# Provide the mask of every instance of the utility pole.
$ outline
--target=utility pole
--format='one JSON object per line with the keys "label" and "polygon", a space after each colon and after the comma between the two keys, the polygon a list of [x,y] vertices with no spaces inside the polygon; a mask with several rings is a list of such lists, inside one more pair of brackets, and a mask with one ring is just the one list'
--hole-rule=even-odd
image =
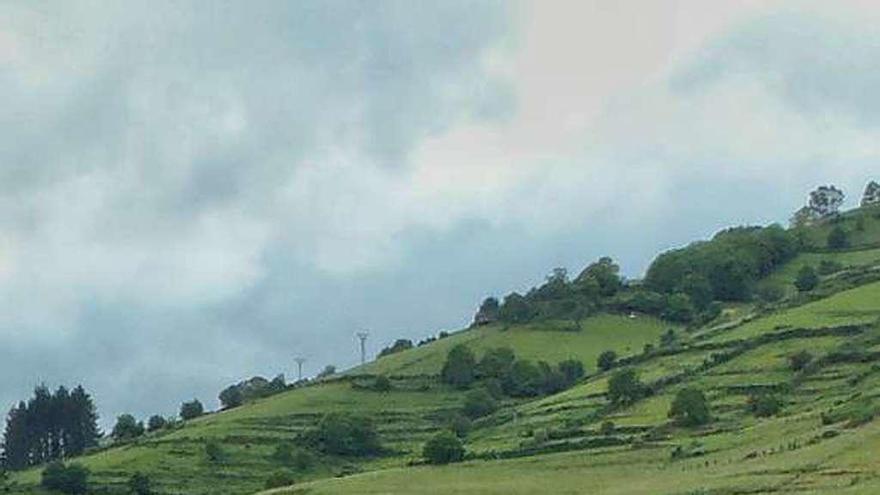
{"label": "utility pole", "polygon": [[297,357],[293,360],[297,363],[298,367],[298,379],[301,380],[303,379],[303,374],[302,370],[303,364],[306,360],[305,358],[301,357]]}
{"label": "utility pole", "polygon": [[362,364],[366,363],[366,358],[365,343],[368,336],[368,332],[363,331],[356,334],[360,341],[361,363]]}

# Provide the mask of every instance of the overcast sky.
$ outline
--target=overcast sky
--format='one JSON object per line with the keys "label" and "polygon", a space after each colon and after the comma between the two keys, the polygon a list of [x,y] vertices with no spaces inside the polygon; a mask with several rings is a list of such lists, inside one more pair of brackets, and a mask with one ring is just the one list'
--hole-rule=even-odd
{"label": "overcast sky", "polygon": [[39,383],[83,385],[95,394],[105,425],[121,412],[174,414],[180,402],[196,396],[213,407],[221,387],[251,375],[295,374],[294,356],[303,355],[310,375],[328,363],[348,367],[358,359],[354,331],[370,329],[370,353],[400,337],[417,338],[466,325],[482,297],[526,289],[558,265],[574,271],[606,253],[619,260],[628,276],[639,277],[655,254],[731,225],[785,221],[816,184],[842,185],[853,205],[868,179],[880,177],[880,15],[875,2],[669,1],[411,2],[184,2],[152,0],[145,2],[2,2],[0,12],[0,406],[7,407]]}

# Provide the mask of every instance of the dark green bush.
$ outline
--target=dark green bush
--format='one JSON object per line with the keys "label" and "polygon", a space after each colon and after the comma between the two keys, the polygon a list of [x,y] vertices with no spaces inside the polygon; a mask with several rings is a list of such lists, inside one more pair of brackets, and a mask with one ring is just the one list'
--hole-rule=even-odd
{"label": "dark green bush", "polygon": [[460,439],[451,432],[445,431],[437,434],[426,442],[423,449],[423,456],[429,463],[436,464],[445,464],[462,461],[464,457],[465,450]]}

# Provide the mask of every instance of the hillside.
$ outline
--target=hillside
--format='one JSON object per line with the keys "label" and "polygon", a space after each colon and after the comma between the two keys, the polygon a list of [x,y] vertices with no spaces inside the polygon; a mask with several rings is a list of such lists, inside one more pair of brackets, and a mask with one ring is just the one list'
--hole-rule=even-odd
{"label": "hillside", "polygon": [[[421,346],[386,356],[341,374],[228,410],[188,421],[175,429],[149,434],[127,444],[102,450],[75,460],[92,471],[92,483],[106,493],[127,493],[126,482],[135,471],[150,475],[156,494],[245,494],[259,492],[272,475],[284,470],[297,484],[276,493],[538,493],[552,480],[555,493],[768,493],[782,490],[805,493],[876,493],[880,488],[880,463],[874,454],[880,446],[880,423],[873,418],[880,408],[880,224],[872,210],[855,210],[838,222],[855,232],[847,249],[832,249],[814,244],[775,267],[758,284],[782,286],[780,298],[720,302],[712,320],[675,323],[642,312],[614,310],[625,297],[611,296],[576,329],[567,318],[536,318],[524,323],[496,322],[463,330]],[[450,351],[462,343],[478,357],[498,347],[510,348],[518,358],[554,364],[571,359],[583,362],[587,376],[562,392],[532,397],[502,397],[498,411],[473,421],[465,442],[469,457],[465,463],[442,467],[420,465],[422,445],[437,432],[446,431],[468,392],[442,383],[438,377]],[[362,457],[310,453],[310,460],[292,468],[275,457],[279,445],[298,443],[299,435],[333,412],[355,412],[372,418],[384,447],[382,454]],[[678,391],[692,387],[706,393],[713,421],[699,427],[676,425],[667,414]],[[622,369],[635,371],[646,391],[628,403],[614,404],[609,399],[609,380]],[[799,292],[792,284],[804,265],[817,266],[824,260],[838,264],[813,290]],[[39,493],[39,468],[12,474],[10,493]],[[750,409],[750,400],[770,394],[783,406],[777,414],[758,418]],[[617,365],[607,372],[596,369],[598,355],[610,349],[618,355]],[[803,231],[811,238],[824,239],[832,227],[822,222]],[[804,350],[810,354],[809,365],[794,370],[790,357]],[[389,377],[391,390],[379,392],[370,388],[376,376]],[[213,461],[205,456],[208,444],[220,445],[223,460]],[[670,328],[676,339],[663,341]],[[864,230],[855,229],[859,217]]]}

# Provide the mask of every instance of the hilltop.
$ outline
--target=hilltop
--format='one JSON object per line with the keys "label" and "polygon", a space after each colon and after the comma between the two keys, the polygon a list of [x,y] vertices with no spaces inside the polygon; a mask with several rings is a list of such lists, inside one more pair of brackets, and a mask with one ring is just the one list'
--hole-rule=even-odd
{"label": "hilltop", "polygon": [[[788,491],[807,493],[876,493],[880,488],[880,464],[874,454],[880,446],[880,392],[880,208],[868,204],[847,212],[801,211],[793,227],[744,227],[724,230],[713,238],[662,254],[649,268],[644,281],[623,281],[608,257],[591,264],[573,279],[558,269],[532,291],[484,301],[472,327],[395,349],[364,365],[175,425],[75,459],[92,472],[92,485],[107,493],[128,493],[127,482],[138,472],[149,476],[156,494],[256,493],[272,478],[295,483],[274,493],[538,493],[552,484],[555,493],[725,494]],[[331,452],[312,441],[316,426],[342,412],[368,417],[381,447],[365,454]],[[508,349],[531,375],[521,380],[505,370],[495,385],[483,367],[465,383],[453,382],[445,371],[455,349],[465,349],[477,363],[500,349]],[[426,466],[421,451],[427,440],[452,428],[464,439],[465,462],[446,466]],[[702,393],[710,410],[707,421],[689,425],[668,413],[684,389]],[[464,420],[463,407],[475,391],[496,387],[493,408]],[[9,492],[39,493],[40,468],[12,474]],[[551,383],[565,362],[580,362],[583,369],[572,382]],[[627,372],[637,382],[620,397],[615,386]],[[600,367],[600,356],[610,352],[615,356]],[[290,446],[290,458],[278,454]]]}

